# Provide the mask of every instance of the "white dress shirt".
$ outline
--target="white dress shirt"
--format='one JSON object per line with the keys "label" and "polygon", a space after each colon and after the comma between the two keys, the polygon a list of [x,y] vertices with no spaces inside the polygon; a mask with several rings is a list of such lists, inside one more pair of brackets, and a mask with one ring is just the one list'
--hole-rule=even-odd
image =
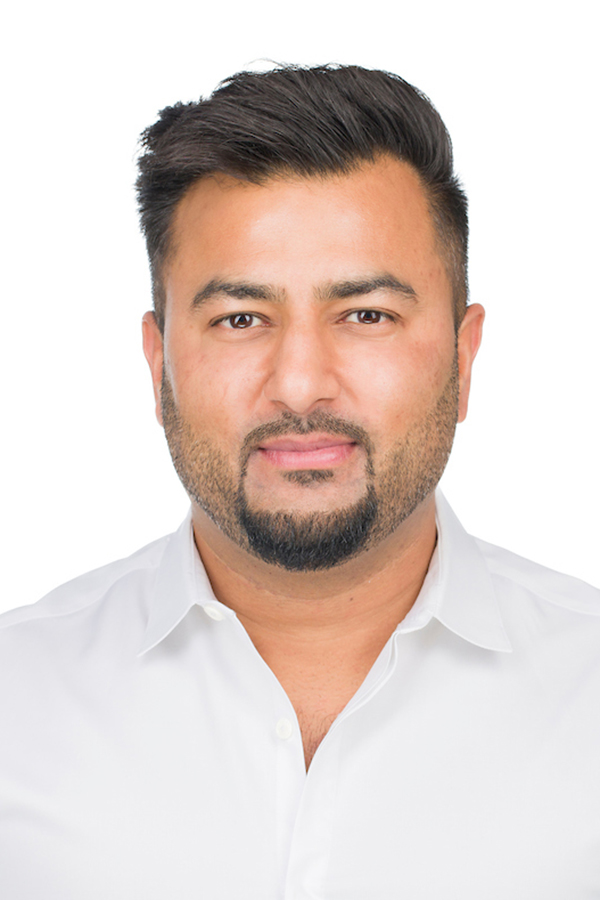
{"label": "white dress shirt", "polygon": [[331,726],[306,773],[300,730],[292,704],[232,610],[216,600],[194,545],[190,518],[173,534],[124,559],[68,583],[36,604],[0,617],[0,897],[9,900],[600,900],[600,591],[468,536],[441,495],[437,494],[438,544],[419,598],[387,643],[361,688]]}

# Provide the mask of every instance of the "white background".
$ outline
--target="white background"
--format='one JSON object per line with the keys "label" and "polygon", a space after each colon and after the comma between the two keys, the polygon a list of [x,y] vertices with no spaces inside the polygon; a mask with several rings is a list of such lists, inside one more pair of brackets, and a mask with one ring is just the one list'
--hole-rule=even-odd
{"label": "white background", "polygon": [[334,4],[325,2],[218,4],[167,2],[85,4],[58,2],[13,4],[2,38],[2,354],[2,583],[0,610],[31,602],[62,581],[130,552],[176,527],[188,507],[154,417],[150,381],[141,352],[140,319],[150,300],[144,246],[137,225],[133,189],[137,137],[164,105],[208,94],[222,78],[242,68],[266,68],[265,60],[311,64],[339,61],[395,71],[425,91],[438,107],[453,137],[457,167],[471,200],[471,300],[484,303],[488,312],[484,344],[477,362],[469,420],[461,427],[443,487],[469,531],[550,566],[600,585],[600,560],[596,515],[600,491],[598,475],[599,294],[598,285],[598,53],[593,2],[455,2]]}

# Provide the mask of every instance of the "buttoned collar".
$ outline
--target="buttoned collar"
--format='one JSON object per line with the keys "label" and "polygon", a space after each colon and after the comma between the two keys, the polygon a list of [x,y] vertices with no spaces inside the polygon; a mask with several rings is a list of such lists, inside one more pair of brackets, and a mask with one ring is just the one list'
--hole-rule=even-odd
{"label": "buttoned collar", "polygon": [[[400,634],[424,628],[433,617],[454,633],[473,644],[489,650],[511,652],[511,645],[504,629],[491,576],[484,557],[474,538],[467,534],[439,489],[436,493],[436,517],[438,540],[424,583],[415,604],[396,630]],[[154,589],[150,597],[148,621],[139,655],[143,655],[162,641],[181,621],[194,605],[202,606],[212,618],[235,617],[235,612],[216,599],[195,545],[191,509],[180,528],[169,537],[162,559],[157,568]]]}

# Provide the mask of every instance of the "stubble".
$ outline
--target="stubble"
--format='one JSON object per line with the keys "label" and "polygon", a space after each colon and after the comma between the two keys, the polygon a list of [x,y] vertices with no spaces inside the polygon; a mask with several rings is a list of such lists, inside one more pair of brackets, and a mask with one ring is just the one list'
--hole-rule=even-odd
{"label": "stubble", "polygon": [[[434,490],[445,468],[452,446],[458,415],[458,362],[455,354],[451,373],[438,399],[381,460],[368,434],[362,427],[322,410],[303,418],[287,413],[254,429],[247,435],[239,452],[237,469],[233,468],[224,452],[205,435],[196,433],[178,410],[168,378],[163,371],[161,400],[165,433],[175,468],[188,495],[234,543],[267,562],[292,571],[314,571],[332,568],[368,549],[394,532]],[[365,455],[365,493],[352,505],[337,510],[302,513],[258,509],[250,503],[245,490],[247,463],[252,452],[264,441],[282,436],[304,435],[317,432],[349,437],[363,448]],[[334,470],[299,470],[283,474],[286,479],[312,491],[323,481],[335,478]]]}

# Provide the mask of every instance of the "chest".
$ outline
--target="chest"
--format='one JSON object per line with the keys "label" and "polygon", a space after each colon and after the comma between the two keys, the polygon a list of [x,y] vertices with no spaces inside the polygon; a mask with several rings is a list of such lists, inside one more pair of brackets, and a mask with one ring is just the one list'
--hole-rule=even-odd
{"label": "chest", "polygon": [[[54,900],[101,900],[108,896],[144,896],[152,900],[171,896],[191,900],[200,895],[222,900],[237,896],[358,900],[392,898],[485,900],[592,900],[600,895],[600,782],[597,775],[600,736],[584,723],[545,717],[520,719],[510,703],[501,708],[498,696],[489,696],[490,713],[462,694],[446,714],[411,686],[390,682],[393,703],[380,692],[355,712],[344,711],[332,728],[338,709],[315,703],[297,709],[308,774],[301,764],[298,732],[283,741],[275,730],[281,706],[262,718],[258,710],[245,717],[236,704],[214,703],[201,714],[200,697],[183,699],[178,692],[168,693],[158,709],[154,692],[115,742],[96,730],[87,733],[83,717],[67,742],[51,725],[35,744],[39,756],[14,759],[11,778],[0,785],[0,883],[19,886],[9,894],[15,900],[41,896]],[[44,785],[40,769],[55,760]],[[19,827],[15,827],[14,808],[19,809]],[[164,728],[154,728],[156,712]]]}
{"label": "chest", "polygon": [[368,671],[368,667],[355,669],[341,674],[339,670],[333,672],[289,673],[280,681],[295,711],[300,730],[306,767],[307,771],[317,750],[336,719],[352,699],[362,684]]}
{"label": "chest", "polygon": [[302,740],[306,769],[308,769],[317,750],[336,718],[344,706],[327,711],[321,708],[307,707],[298,707],[297,714]]}
{"label": "chest", "polygon": [[[253,681],[236,655],[235,665],[224,667],[212,641],[191,652],[187,668],[174,652],[177,637],[144,660],[132,678],[80,678],[75,690],[65,688],[57,659],[45,668],[44,681],[31,686],[26,706],[13,703],[14,687],[5,679],[0,721],[10,724],[12,741],[0,740],[0,883],[11,900],[103,900],[107,897],[177,898],[181,900],[279,897],[283,900],[355,900],[409,897],[413,900],[598,900],[600,896],[600,668],[592,658],[561,672],[555,660],[534,679],[524,680],[518,657],[496,657],[478,649],[456,660],[456,640],[444,632],[436,650],[429,636],[417,632],[403,643],[394,667],[385,666],[348,705],[359,685],[321,678],[285,695],[269,669],[261,664]],[[301,728],[277,728],[292,715],[291,699]]]}

